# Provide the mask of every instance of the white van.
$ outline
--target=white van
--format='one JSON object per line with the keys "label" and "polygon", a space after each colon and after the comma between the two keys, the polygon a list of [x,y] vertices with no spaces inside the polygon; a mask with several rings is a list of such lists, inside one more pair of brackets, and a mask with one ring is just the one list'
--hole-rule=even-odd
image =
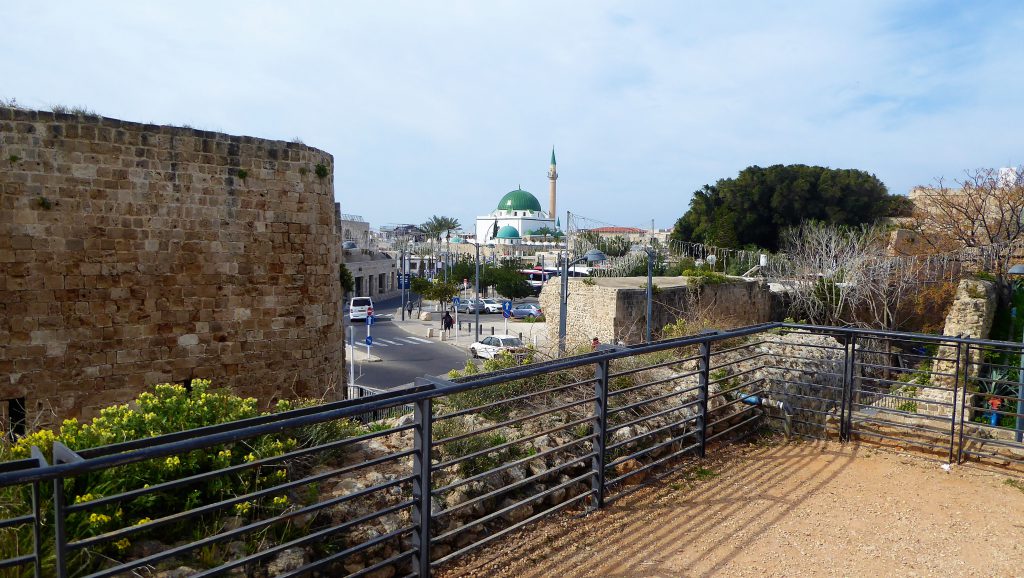
{"label": "white van", "polygon": [[361,320],[365,321],[368,316],[372,316],[374,311],[373,306],[372,299],[368,297],[355,297],[351,299],[349,307],[349,315],[350,321]]}

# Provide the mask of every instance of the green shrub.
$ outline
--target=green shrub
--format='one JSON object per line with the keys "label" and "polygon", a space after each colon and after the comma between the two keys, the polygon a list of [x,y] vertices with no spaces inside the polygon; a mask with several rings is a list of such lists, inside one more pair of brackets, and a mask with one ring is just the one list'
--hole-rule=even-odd
{"label": "green shrub", "polygon": [[[192,380],[190,390],[178,384],[156,385],[152,392],[141,393],[134,402],[101,409],[98,417],[85,424],[73,419],[65,420],[58,430],[41,430],[22,437],[1,456],[7,460],[29,457],[31,446],[38,446],[51,461],[53,441],[59,441],[74,450],[82,450],[260,416],[255,398],[244,398],[225,391],[211,391],[208,380]],[[280,455],[302,445],[313,445],[364,433],[363,427],[349,420],[337,420],[297,429],[289,435],[273,434],[181,454],[114,467],[66,480],[64,490],[69,502],[77,504],[198,474]],[[68,537],[73,540],[98,535],[121,528],[138,525],[192,508],[278,485],[287,480],[296,464],[283,461],[210,478],[170,490],[154,492],[72,513],[67,518]],[[236,504],[219,512],[160,527],[160,535],[192,535],[200,528],[230,516],[259,517],[260,513],[276,514],[288,506],[288,497],[282,494]],[[77,553],[71,565],[85,568],[101,563],[104,557],[117,557],[132,545],[128,539]],[[12,489],[0,497],[0,518],[15,515]],[[275,406],[279,412],[315,403],[307,400],[299,402],[283,401]],[[11,546],[13,536],[0,534],[0,541]],[[5,547],[0,547],[0,555],[6,555]],[[21,500],[20,509],[27,507]]]}
{"label": "green shrub", "polygon": [[724,283],[729,281],[728,277],[723,274],[703,269],[688,269],[683,271],[679,274],[684,277],[696,278],[700,284],[717,284]]}

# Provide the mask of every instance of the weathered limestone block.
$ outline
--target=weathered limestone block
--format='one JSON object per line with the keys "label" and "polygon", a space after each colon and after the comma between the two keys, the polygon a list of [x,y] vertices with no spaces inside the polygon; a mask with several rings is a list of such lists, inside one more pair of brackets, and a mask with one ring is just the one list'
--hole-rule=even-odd
{"label": "weathered limestone block", "polygon": [[318,397],[344,380],[340,282],[337,273],[341,250],[331,180],[316,177],[315,165],[333,166],[331,155],[305,145],[109,119],[0,108],[0,348],[0,401],[26,397],[29,423],[93,415],[102,406],[124,402],[155,383],[205,377],[269,404],[276,398],[294,395]]}

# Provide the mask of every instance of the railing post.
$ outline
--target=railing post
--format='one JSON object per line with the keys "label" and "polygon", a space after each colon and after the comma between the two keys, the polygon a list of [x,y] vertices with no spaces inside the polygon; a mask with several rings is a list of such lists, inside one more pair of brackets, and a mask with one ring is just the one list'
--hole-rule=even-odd
{"label": "railing post", "polygon": [[[61,475],[53,480],[54,523],[55,557],[56,573],[59,578],[64,578],[68,577],[67,542],[65,507],[64,479]],[[52,448],[54,465],[82,462],[83,458],[75,452],[60,442],[54,442]]]}
{"label": "railing post", "polygon": [[[41,485],[39,481],[34,481],[32,485],[33,532],[34,564],[34,578],[40,578],[42,574],[42,556],[41,552],[42,548],[41,528],[42,522],[41,489]],[[37,460],[39,467],[44,467],[48,465],[47,461],[41,451],[37,446],[33,445],[30,450],[32,457]]]}
{"label": "railing post", "polygon": [[414,414],[414,428],[413,483],[413,504],[412,518],[416,529],[412,537],[413,546],[416,550],[414,573],[421,578],[428,578],[431,573],[430,564],[431,516],[431,488],[432,404],[431,397],[416,402]]}
{"label": "railing post", "polygon": [[839,437],[841,442],[847,442],[851,440],[852,420],[852,405],[854,384],[856,341],[856,334],[852,333],[848,337],[845,349],[843,381],[841,395],[840,418],[840,426]]}
{"label": "railing post", "polygon": [[593,436],[592,446],[594,454],[592,460],[593,477],[591,478],[595,509],[604,507],[605,489],[605,472],[607,435],[607,409],[609,360],[602,360],[596,364],[595,375],[595,394]]}
{"label": "railing post", "polygon": [[[955,367],[951,403],[952,409],[950,435],[950,441],[948,463],[952,463],[954,455],[954,447],[956,443],[957,410],[958,402],[958,387],[961,377],[960,359],[961,355],[962,343],[958,342],[956,346],[956,356],[958,361]],[[963,375],[965,379],[964,390],[966,390],[966,377],[968,374],[968,368],[964,367]],[[964,411],[961,407],[961,424]],[[970,349],[968,344],[968,360]]]}
{"label": "railing post", "polygon": [[[962,463],[963,459],[963,455],[965,420],[967,412],[967,377],[968,373],[965,367],[964,378],[964,384],[961,390],[960,404],[959,434],[957,444],[957,464]],[[957,370],[959,374],[960,358],[960,351],[961,343],[957,344],[957,360],[956,364]],[[967,343],[966,354],[966,358],[970,360],[971,350],[971,345]],[[954,404],[957,404],[956,399],[954,396]]]}
{"label": "railing post", "polygon": [[708,416],[709,384],[709,379],[711,348],[711,340],[700,343],[699,348],[699,372],[698,376],[699,382],[699,413],[698,417],[699,439],[700,443],[699,454],[702,459],[706,454],[706,447]]}

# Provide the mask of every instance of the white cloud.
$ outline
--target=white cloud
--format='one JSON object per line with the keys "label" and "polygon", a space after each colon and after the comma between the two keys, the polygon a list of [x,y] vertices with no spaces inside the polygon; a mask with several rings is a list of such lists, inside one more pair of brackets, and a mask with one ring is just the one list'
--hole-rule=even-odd
{"label": "white cloud", "polygon": [[690,192],[752,164],[801,163],[863,169],[877,174],[896,192],[966,168],[1020,163],[1016,120],[1020,115],[1023,9],[1010,2],[973,3],[953,11],[947,4],[740,2],[688,5],[672,2],[459,2],[324,2],[20,3],[7,7],[1,47],[8,56],[0,66],[0,94],[40,108],[56,103],[83,104],[104,114],[134,120],[173,123],[286,140],[297,136],[336,155],[336,192],[345,212],[362,214],[375,224],[425,220],[431,213],[449,214],[469,223],[517,184],[534,191],[546,205],[546,163],[551,143],[558,147],[561,174],[559,207],[615,224],[672,223],[686,208]]}

